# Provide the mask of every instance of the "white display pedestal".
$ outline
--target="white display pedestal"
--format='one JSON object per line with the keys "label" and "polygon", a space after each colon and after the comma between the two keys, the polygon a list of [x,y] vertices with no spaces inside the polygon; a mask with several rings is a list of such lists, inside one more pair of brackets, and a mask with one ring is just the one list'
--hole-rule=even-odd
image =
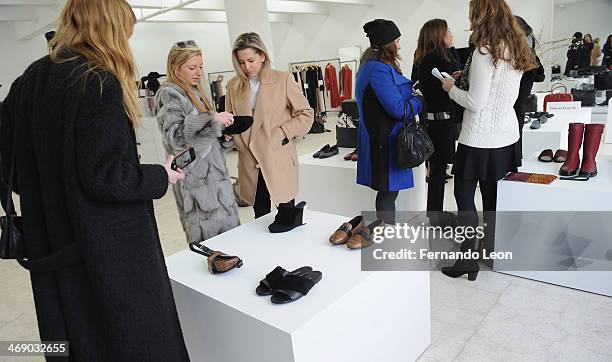
{"label": "white display pedestal", "polygon": [[[605,139],[605,143],[612,143],[612,100],[608,105],[606,110],[607,110],[606,114],[605,115],[605,122],[606,126],[604,130],[605,134],[604,137]],[[595,107],[597,108],[597,112],[600,113],[603,107]]]}
{"label": "white display pedestal", "polygon": [[140,142],[139,148],[139,152],[141,156],[140,162],[143,164],[162,164],[166,161],[166,156],[162,141],[162,137],[156,117],[140,117],[143,124],[142,128],[137,128],[136,131],[138,142]]}
{"label": "white display pedestal", "polygon": [[[284,234],[269,234],[267,227],[274,219],[274,215],[268,215],[209,240],[206,244],[210,248],[237,255],[243,259],[244,266],[224,274],[213,275],[208,272],[206,258],[187,250],[179,252],[166,259],[168,269],[185,340],[192,361],[219,362],[298,362],[331,361],[337,362],[414,361],[431,344],[430,301],[430,275],[429,271],[415,272],[360,272],[361,253],[342,246],[332,246],[328,241],[329,236],[347,218],[335,215],[306,211],[304,218],[306,225]],[[277,265],[289,270],[308,265],[323,273],[323,279],[302,299],[286,305],[273,305],[269,297],[259,297],[254,292],[261,279]]]}
{"label": "white display pedestal", "polygon": [[[347,216],[357,215],[364,211],[375,211],[375,203],[376,191],[356,183],[356,174],[357,162],[346,161],[342,158],[354,149],[341,148],[338,155],[325,159],[313,158],[311,154],[299,156],[299,171],[300,175],[298,201],[303,200],[307,201],[310,209]],[[413,174],[415,186],[411,189],[401,191],[396,202],[396,211],[422,211],[426,210],[427,188],[425,178],[426,170],[424,164],[413,170]]]}
{"label": "white display pedestal", "polygon": [[555,112],[553,117],[548,120],[540,129],[531,129],[530,124],[526,124],[523,129],[523,142],[522,140],[523,155],[527,156],[533,153],[540,152],[545,149],[552,149],[554,153],[558,149],[567,149],[568,133],[569,123],[573,123],[578,122],[587,124],[591,122],[591,115],[592,109],[584,107],[578,112]]}
{"label": "white display pedestal", "polygon": [[[595,212],[612,211],[612,156],[600,154],[597,158],[598,175],[586,182],[556,180],[551,185],[543,185],[504,181],[498,182],[497,218],[495,247],[496,251],[511,251],[516,255],[521,255],[534,260],[547,259],[550,263],[552,255],[559,258],[556,262],[539,266],[538,271],[514,271],[500,270],[494,266],[494,270],[518,276],[605,295],[612,296],[612,271],[588,271],[601,269],[601,260],[607,255],[612,255],[612,223],[597,219],[597,213],[587,214],[583,212],[590,211]],[[558,174],[561,163],[543,163],[536,160],[539,154],[535,153],[525,160],[520,171],[553,174]],[[556,256],[552,250],[558,250],[562,244],[576,258],[577,264],[587,264],[578,271],[548,271],[557,269],[560,261],[568,258],[561,253]],[[525,215],[505,213],[509,211],[528,211]],[[524,249],[526,239],[529,243],[529,250]],[[610,214],[600,214],[604,219]]]}

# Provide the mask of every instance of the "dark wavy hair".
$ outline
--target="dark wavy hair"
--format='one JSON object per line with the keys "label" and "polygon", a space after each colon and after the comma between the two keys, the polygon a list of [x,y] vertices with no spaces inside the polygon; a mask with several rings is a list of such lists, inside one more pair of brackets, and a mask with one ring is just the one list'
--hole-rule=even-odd
{"label": "dark wavy hair", "polygon": [[420,64],[425,56],[430,53],[435,52],[441,55],[446,62],[450,61],[447,48],[444,42],[444,38],[448,31],[448,26],[446,21],[441,19],[434,19],[426,22],[420,31],[414,62],[416,64]]}
{"label": "dark wavy hair", "polygon": [[360,66],[367,62],[371,60],[377,60],[390,65],[395,68],[395,70],[401,73],[401,69],[399,63],[401,59],[395,41],[393,41],[383,46],[372,46],[366,49],[363,53],[360,59]]}

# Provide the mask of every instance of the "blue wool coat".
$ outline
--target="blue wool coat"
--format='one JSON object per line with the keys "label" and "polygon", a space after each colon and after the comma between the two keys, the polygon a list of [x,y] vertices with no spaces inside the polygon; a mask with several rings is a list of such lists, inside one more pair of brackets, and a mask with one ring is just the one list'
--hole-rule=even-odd
{"label": "blue wool coat", "polygon": [[397,191],[414,187],[412,169],[399,169],[397,165],[397,137],[401,128],[402,121],[404,114],[404,105],[406,101],[411,103],[415,114],[420,113],[422,106],[421,100],[413,95],[413,82],[395,70],[392,66],[376,60],[371,60],[362,65],[358,72],[356,82],[356,94],[360,117],[359,130],[357,177],[357,183],[366,186],[378,191]]}

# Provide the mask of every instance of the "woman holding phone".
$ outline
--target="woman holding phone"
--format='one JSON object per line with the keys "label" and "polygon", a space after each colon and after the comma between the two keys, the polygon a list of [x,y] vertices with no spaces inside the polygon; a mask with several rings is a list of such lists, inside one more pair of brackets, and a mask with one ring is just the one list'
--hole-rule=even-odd
{"label": "woman holding phone", "polygon": [[193,146],[195,154],[195,160],[184,168],[185,179],[174,186],[174,193],[180,217],[188,243],[206,240],[235,227],[240,224],[238,209],[225,159],[224,152],[219,141],[223,128],[233,124],[233,115],[227,112],[216,113],[210,101],[204,92],[201,84],[203,61],[202,51],[194,41],[179,41],[173,45],[169,52],[167,64],[167,80],[161,87],[157,94],[158,106],[158,122],[163,138],[163,144],[168,155],[176,155]]}

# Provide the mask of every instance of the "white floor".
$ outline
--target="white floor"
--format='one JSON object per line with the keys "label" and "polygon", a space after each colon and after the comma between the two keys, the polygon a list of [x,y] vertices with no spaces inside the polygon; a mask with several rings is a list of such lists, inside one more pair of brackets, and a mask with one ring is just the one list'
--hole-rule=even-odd
{"label": "white floor", "polygon": [[[481,272],[476,282],[469,282],[465,279],[450,279],[435,271],[431,273],[432,345],[421,357],[421,361],[612,361],[612,298],[605,297],[492,272]],[[29,276],[16,262],[0,260],[0,340],[34,341],[39,339]],[[186,248],[185,238],[181,228],[172,194],[168,193],[165,197],[155,203],[157,220],[165,256]],[[313,153],[326,143],[335,144],[333,132],[320,135],[310,135],[298,142],[299,154]],[[445,204],[448,210],[457,210],[452,197],[452,180],[447,184]],[[226,159],[232,175],[236,175],[237,154],[232,152]],[[240,214],[243,224],[253,219],[252,208],[241,208]],[[41,361],[45,359],[28,357],[20,359],[0,359],[0,361]],[[327,128],[334,127],[331,121]],[[478,196],[477,204],[481,204]]]}

